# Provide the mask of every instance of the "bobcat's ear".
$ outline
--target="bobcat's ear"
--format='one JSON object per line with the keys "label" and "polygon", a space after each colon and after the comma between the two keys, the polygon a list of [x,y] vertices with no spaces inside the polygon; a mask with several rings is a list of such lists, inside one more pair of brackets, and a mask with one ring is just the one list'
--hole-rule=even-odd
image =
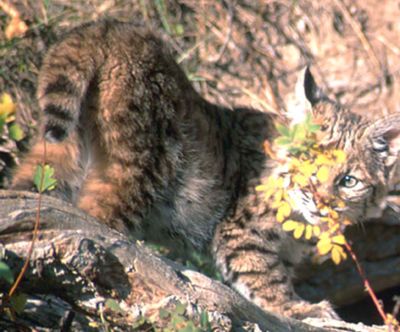
{"label": "bobcat's ear", "polygon": [[291,121],[293,123],[299,123],[304,121],[306,117],[307,113],[312,112],[312,109],[315,104],[324,99],[324,95],[321,90],[317,85],[314,79],[308,66],[299,73],[295,89],[294,99],[294,103],[288,106],[287,116]]}
{"label": "bobcat's ear", "polygon": [[313,106],[319,102],[320,101],[324,99],[324,95],[322,91],[317,85],[314,79],[308,66],[303,70],[303,87],[305,96],[310,104]]}
{"label": "bobcat's ear", "polygon": [[399,156],[400,152],[400,113],[393,113],[393,114],[378,120],[369,127],[367,131],[367,137],[371,142],[373,151],[381,156],[386,160],[385,162],[387,166],[393,165],[397,160]]}

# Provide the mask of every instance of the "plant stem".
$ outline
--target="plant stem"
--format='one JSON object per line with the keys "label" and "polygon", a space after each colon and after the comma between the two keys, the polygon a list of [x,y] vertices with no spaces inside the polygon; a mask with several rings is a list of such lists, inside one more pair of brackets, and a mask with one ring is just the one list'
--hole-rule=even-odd
{"label": "plant stem", "polygon": [[[383,320],[385,324],[389,321],[386,314],[383,309],[383,307],[381,303],[375,294],[366,276],[366,274],[357,257],[349,243],[346,242],[344,245],[347,250],[352,258],[357,268],[359,274],[363,281],[364,286],[369,295]],[[391,329],[389,325],[390,331]]]}
{"label": "plant stem", "polygon": [[[38,236],[39,227],[40,221],[40,214],[42,198],[42,191],[39,191],[38,197],[38,201],[36,213],[34,229],[33,230],[31,243],[29,248],[28,253],[23,266],[9,292],[8,296],[10,299],[15,292],[19,285],[28,267],[33,251],[35,242]],[[46,160],[46,143],[47,142],[43,141],[43,146],[44,150],[43,155],[43,159],[42,172],[40,182],[40,188],[43,188],[44,174],[45,169],[44,167]]]}

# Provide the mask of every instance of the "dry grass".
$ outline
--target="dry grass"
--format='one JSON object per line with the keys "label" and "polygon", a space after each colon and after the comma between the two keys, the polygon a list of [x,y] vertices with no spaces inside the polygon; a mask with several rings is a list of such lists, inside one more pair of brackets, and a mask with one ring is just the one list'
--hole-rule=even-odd
{"label": "dry grass", "polygon": [[[34,94],[35,78],[44,50],[62,31],[83,22],[107,16],[146,25],[159,33],[169,42],[177,58],[197,87],[206,97],[214,101],[230,105],[244,104],[270,111],[280,111],[284,109],[296,78],[296,71],[310,63],[317,78],[328,93],[335,96],[343,103],[361,110],[378,110],[385,113],[397,110],[398,102],[395,92],[398,85],[400,48],[400,26],[397,19],[400,13],[399,6],[393,1],[368,0],[364,1],[270,1],[262,0],[235,1],[183,0],[179,1],[159,0],[120,1],[116,0],[69,1],[59,0],[48,1],[21,0],[13,2],[30,29],[25,38],[7,42],[0,31],[0,90],[12,91],[21,106],[23,122],[32,122],[31,111],[35,109]],[[0,14],[0,24],[3,32],[9,18],[6,14]]]}

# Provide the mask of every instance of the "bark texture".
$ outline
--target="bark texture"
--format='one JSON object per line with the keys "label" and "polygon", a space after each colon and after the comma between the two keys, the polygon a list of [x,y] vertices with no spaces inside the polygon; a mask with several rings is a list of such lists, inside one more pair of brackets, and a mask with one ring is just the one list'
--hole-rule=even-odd
{"label": "bark texture", "polygon": [[[41,208],[40,232],[26,273],[18,289],[27,299],[22,312],[16,315],[14,321],[6,314],[9,303],[6,296],[2,296],[2,312],[0,316],[0,331],[21,331],[35,329],[39,331],[97,331],[107,327],[114,331],[150,330],[155,327],[184,327],[190,325],[204,328],[200,321],[204,310],[208,313],[208,327],[218,331],[237,330],[248,331],[383,331],[383,327],[369,327],[337,321],[308,320],[304,323],[264,312],[221,283],[166,259],[156,255],[142,244],[129,239],[99,223],[94,219],[65,202],[44,195]],[[400,229],[396,212],[390,209],[385,217],[377,223],[367,224],[364,229],[349,230],[349,234],[354,240],[362,261],[374,286],[381,289],[400,284]],[[38,195],[24,192],[0,191],[0,259],[6,262],[16,274],[21,269],[32,239],[32,232],[37,211]],[[327,296],[342,304],[363,296],[362,285],[350,261],[337,268],[327,263],[316,266],[303,265],[297,287],[298,291],[314,301]],[[0,285],[2,293],[6,293],[10,286],[2,279]],[[176,315],[180,317],[181,323],[171,322]]]}

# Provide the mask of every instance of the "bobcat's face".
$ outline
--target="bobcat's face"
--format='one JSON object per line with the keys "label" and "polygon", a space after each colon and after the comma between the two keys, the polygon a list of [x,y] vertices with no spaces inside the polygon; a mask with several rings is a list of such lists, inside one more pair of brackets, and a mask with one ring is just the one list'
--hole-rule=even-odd
{"label": "bobcat's face", "polygon": [[394,114],[372,122],[361,116],[339,107],[324,97],[316,86],[308,70],[307,69],[304,79],[305,96],[309,104],[308,109],[321,125],[321,132],[318,137],[319,142],[323,147],[343,150],[346,154],[346,161],[341,164],[333,165],[330,169],[328,181],[318,185],[315,193],[298,190],[294,190],[289,193],[295,202],[298,212],[310,223],[317,224],[321,215],[316,202],[316,195],[320,198],[336,197],[345,203],[345,207],[337,208],[338,211],[353,222],[361,221],[366,219],[380,216],[386,204],[385,197],[395,184],[398,165],[397,159],[400,147],[400,114]]}

